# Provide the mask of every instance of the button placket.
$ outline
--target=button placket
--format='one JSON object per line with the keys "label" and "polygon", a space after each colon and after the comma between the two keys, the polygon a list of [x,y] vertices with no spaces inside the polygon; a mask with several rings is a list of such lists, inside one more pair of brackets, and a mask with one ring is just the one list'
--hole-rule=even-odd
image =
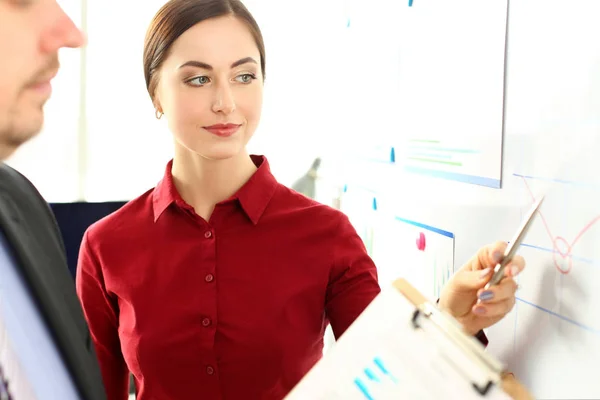
{"label": "button placket", "polygon": [[[204,261],[206,263],[204,267],[210,270],[204,272],[204,279],[206,284],[211,284],[212,288],[206,287],[206,290],[214,295],[216,288],[213,283],[216,279],[214,272],[216,267],[215,262],[216,262],[215,255],[215,233],[213,228],[207,223],[204,227],[203,237],[207,242],[202,246],[206,249]],[[205,329],[205,334],[208,334],[212,336],[214,329],[212,329],[213,325],[213,320],[207,315],[217,315],[215,314],[211,314],[217,311],[215,309],[207,304],[207,309],[205,310],[206,316],[200,319],[201,329]],[[217,376],[216,366],[207,363],[205,366],[205,371],[208,376]],[[205,360],[210,362],[212,360]]]}

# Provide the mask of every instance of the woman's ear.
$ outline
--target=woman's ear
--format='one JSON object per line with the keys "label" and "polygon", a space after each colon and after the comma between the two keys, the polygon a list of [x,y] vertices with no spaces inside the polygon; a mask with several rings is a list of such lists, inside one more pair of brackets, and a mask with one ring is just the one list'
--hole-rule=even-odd
{"label": "woman's ear", "polygon": [[158,96],[155,95],[153,100],[153,104],[155,109],[155,115],[157,119],[160,119],[164,113],[159,99]]}
{"label": "woman's ear", "polygon": [[156,119],[161,119],[163,115],[164,114],[161,105],[160,107],[160,102],[156,101],[153,102],[155,110],[155,115]]}
{"label": "woman's ear", "polygon": [[155,94],[152,103],[153,101],[153,103],[155,110],[162,112],[163,112],[162,106],[158,96]]}

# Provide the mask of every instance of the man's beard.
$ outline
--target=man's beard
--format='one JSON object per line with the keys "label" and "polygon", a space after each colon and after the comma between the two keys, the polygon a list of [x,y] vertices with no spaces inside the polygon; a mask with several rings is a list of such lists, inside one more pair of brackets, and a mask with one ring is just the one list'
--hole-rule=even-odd
{"label": "man's beard", "polygon": [[0,127],[0,161],[4,160],[12,155],[13,152],[40,132],[42,125],[43,114],[43,110],[40,110],[40,114],[42,118],[36,117],[36,120],[40,119],[39,121],[27,120],[20,124],[18,123],[19,117],[15,115],[9,116],[7,123]]}
{"label": "man's beard", "polygon": [[[40,109],[35,111],[34,115],[20,115],[20,111],[18,107],[18,97],[13,109],[9,110],[3,124],[0,117],[0,160],[4,160],[9,156],[18,148],[40,132],[43,122],[43,109],[45,101],[39,105]],[[48,63],[36,73],[32,79],[22,87],[21,94],[43,77],[58,69],[59,65],[58,55],[50,59]],[[32,105],[29,107],[38,107],[38,105]]]}

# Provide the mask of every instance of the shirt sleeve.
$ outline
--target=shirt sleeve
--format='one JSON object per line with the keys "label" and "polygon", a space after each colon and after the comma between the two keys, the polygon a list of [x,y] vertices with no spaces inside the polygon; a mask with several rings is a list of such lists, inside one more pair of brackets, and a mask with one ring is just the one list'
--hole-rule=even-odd
{"label": "shirt sleeve", "polygon": [[332,245],[333,255],[333,264],[330,272],[329,283],[327,288],[325,310],[335,336],[337,340],[381,291],[378,282],[376,266],[368,254],[363,242],[350,222],[347,216],[342,214]]}
{"label": "shirt sleeve", "polygon": [[487,347],[489,343],[489,341],[486,335],[483,330],[480,330],[475,336],[480,342],[484,347]]}
{"label": "shirt sleeve", "polygon": [[106,290],[102,270],[89,236],[88,231],[86,231],[81,245],[76,276],[76,288],[96,351],[108,399],[113,400],[126,400],[128,396],[129,374],[121,350],[118,332],[118,314],[116,302],[110,297]]}

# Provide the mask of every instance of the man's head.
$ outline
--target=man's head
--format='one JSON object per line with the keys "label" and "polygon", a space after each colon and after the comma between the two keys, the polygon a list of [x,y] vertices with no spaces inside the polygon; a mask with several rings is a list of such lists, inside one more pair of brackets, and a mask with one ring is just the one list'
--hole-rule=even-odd
{"label": "man's head", "polygon": [[50,82],[59,69],[58,50],[65,47],[75,48],[84,45],[84,36],[54,0],[0,0],[0,160],[6,159],[21,145],[40,131],[43,123],[43,106],[50,96],[51,90]]}

